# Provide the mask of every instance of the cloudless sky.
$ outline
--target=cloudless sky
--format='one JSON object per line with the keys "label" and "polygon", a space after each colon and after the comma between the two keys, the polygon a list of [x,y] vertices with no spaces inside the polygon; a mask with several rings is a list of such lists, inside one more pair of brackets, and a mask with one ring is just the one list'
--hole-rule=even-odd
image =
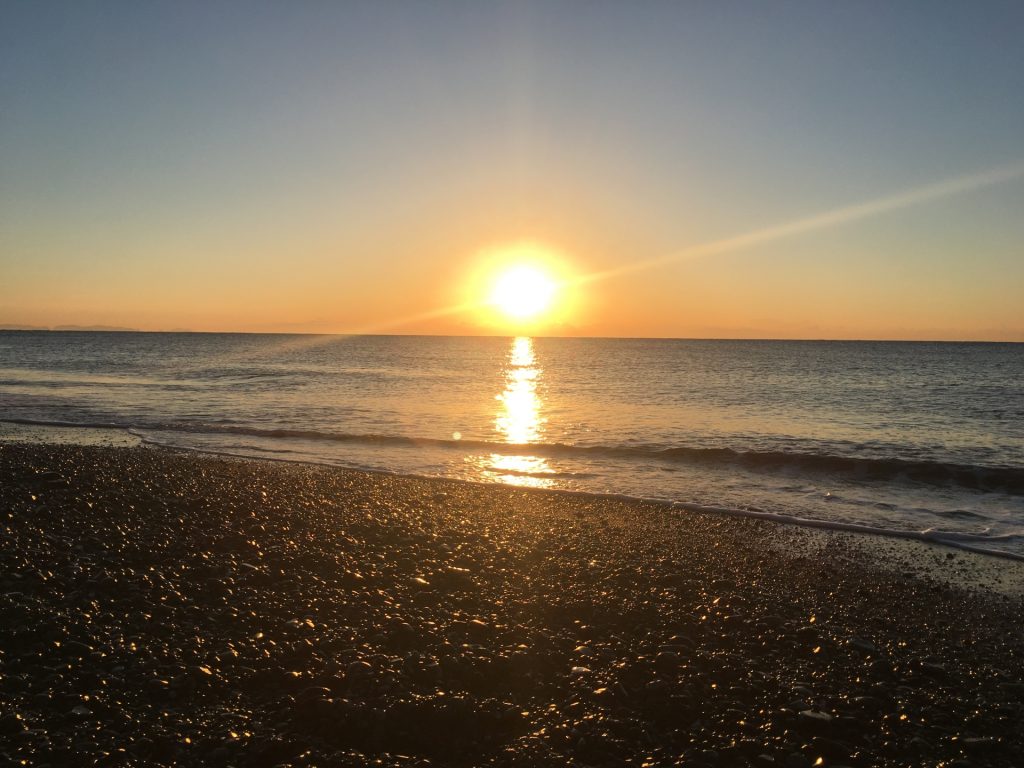
{"label": "cloudless sky", "polygon": [[[318,2],[6,2],[0,3],[0,324],[129,326],[147,329],[450,333],[495,332],[471,312],[419,320],[407,319],[461,302],[481,251],[529,239],[555,248],[577,275],[606,271],[916,187],[1024,162],[1024,9],[1020,2]],[[790,237],[611,277],[580,287],[577,305],[543,333],[623,336],[1024,339],[1024,176]]]}

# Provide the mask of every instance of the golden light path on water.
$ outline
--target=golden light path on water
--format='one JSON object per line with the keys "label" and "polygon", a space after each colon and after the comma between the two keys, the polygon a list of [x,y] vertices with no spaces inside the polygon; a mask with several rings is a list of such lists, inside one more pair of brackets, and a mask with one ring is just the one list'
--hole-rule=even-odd
{"label": "golden light path on water", "polygon": [[[506,387],[495,399],[501,404],[495,418],[495,429],[507,444],[526,445],[541,441],[545,419],[542,414],[542,403],[536,389],[542,372],[537,363],[532,340],[528,337],[516,337],[512,342],[506,369]],[[543,476],[551,471],[545,458],[528,455],[509,455],[494,453],[487,458],[482,468],[489,479],[515,485],[544,488],[553,487],[553,479]]]}

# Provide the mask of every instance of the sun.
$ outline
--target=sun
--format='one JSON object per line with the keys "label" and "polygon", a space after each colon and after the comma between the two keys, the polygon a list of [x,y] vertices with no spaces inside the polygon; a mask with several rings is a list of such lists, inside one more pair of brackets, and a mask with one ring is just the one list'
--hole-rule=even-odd
{"label": "sun", "polygon": [[568,327],[578,320],[583,305],[579,289],[581,282],[576,276],[577,272],[569,258],[560,250],[537,240],[507,241],[483,248],[466,256],[473,260],[459,291],[461,306],[473,311],[474,322],[488,331],[514,335],[537,334]]}
{"label": "sun", "polygon": [[511,319],[522,321],[535,319],[551,307],[558,290],[558,284],[550,275],[540,268],[529,264],[515,264],[505,268],[495,276],[488,302],[507,317]]}

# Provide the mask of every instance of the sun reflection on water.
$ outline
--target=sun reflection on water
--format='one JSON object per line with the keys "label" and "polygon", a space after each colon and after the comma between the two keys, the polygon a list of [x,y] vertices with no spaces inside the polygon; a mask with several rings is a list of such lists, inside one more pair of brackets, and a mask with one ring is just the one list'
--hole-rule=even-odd
{"label": "sun reflection on water", "polygon": [[513,341],[506,373],[506,389],[495,398],[503,405],[496,417],[495,426],[506,442],[514,444],[528,444],[539,441],[543,420],[540,415],[540,402],[536,389],[540,371],[537,367],[531,339],[527,337],[518,337]]}
{"label": "sun reflection on water", "polygon": [[[542,403],[537,391],[537,387],[542,371],[537,365],[532,339],[528,337],[517,337],[512,342],[506,370],[506,389],[495,398],[501,404],[495,419],[495,428],[506,443],[517,445],[526,445],[541,442],[545,420],[541,413]],[[547,475],[552,471],[543,457],[529,455],[491,454],[486,471],[493,479],[509,484],[534,487],[552,487],[554,483]]]}

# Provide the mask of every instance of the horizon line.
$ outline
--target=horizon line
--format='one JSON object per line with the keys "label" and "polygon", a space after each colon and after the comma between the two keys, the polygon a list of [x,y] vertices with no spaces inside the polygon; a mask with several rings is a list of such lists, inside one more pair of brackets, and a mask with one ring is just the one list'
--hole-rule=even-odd
{"label": "horizon line", "polygon": [[0,333],[74,333],[141,334],[186,334],[276,336],[333,336],[341,338],[365,338],[384,337],[407,338],[490,338],[511,339],[524,336],[533,339],[633,340],[640,341],[708,341],[823,342],[874,343],[1024,344],[1024,340],[1000,339],[899,338],[895,337],[875,338],[859,337],[839,338],[817,337],[742,336],[622,336],[492,333],[466,334],[408,333],[369,333],[273,331],[233,331],[180,329],[176,330],[161,330],[130,328],[49,327],[6,327],[0,324]]}

